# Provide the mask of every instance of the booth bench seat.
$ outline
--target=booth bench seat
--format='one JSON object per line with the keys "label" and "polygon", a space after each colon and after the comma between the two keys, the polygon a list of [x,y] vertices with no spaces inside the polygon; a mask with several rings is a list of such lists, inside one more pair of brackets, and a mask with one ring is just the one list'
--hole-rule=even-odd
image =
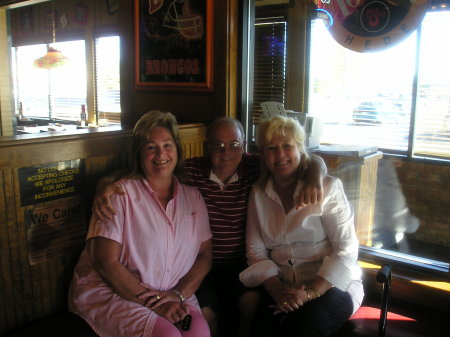
{"label": "booth bench seat", "polygon": [[[387,316],[386,329],[386,337],[415,337],[446,336],[448,332],[448,318],[439,317],[423,311],[412,310],[406,305],[393,305]],[[68,312],[64,312],[47,318],[33,324],[27,326],[11,334],[6,337],[35,337],[39,336],[54,337],[98,337],[84,320],[77,316]],[[331,337],[374,337],[378,335],[379,310],[372,312],[367,312],[367,317],[354,317],[336,334]],[[376,308],[377,299],[368,300],[363,305]],[[235,337],[233,336],[223,336],[226,337]]]}
{"label": "booth bench seat", "polygon": [[64,312],[43,319],[27,326],[7,336],[8,337],[34,337],[38,336],[55,337],[97,337],[97,335],[81,317],[69,312]]}
{"label": "booth bench seat", "polygon": [[[391,277],[391,267],[385,263],[380,269],[376,276],[377,282],[384,284],[381,296],[372,294],[366,294],[363,304],[338,333],[331,337],[364,337],[368,336],[389,337],[416,337],[443,336],[448,334],[448,319],[424,310],[412,307],[406,303],[388,303],[390,289]],[[9,335],[8,337],[33,337],[37,336],[56,337],[97,337],[94,332],[84,320],[72,313],[66,312],[42,320],[26,327]],[[234,336],[222,336],[226,337],[236,337]]]}

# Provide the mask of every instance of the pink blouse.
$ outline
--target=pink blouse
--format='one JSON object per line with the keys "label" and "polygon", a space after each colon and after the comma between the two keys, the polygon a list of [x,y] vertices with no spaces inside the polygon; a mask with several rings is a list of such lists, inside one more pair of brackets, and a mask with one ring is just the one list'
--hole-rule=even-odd
{"label": "pink blouse", "polygon": [[[105,223],[91,219],[87,239],[100,236],[116,241],[122,245],[120,261],[128,270],[144,283],[156,289],[165,290],[175,287],[180,279],[189,271],[196,259],[201,243],[211,238],[207,210],[202,197],[196,189],[179,183],[174,178],[174,196],[165,209],[160,204],[155,193],[145,179],[123,180],[118,182],[127,195],[114,194],[110,199],[117,212],[112,221]],[[149,335],[158,315],[144,306],[126,300],[115,294],[94,269],[88,252],[85,248],[76,267],[69,294],[69,309],[86,320],[100,336],[120,336]],[[198,309],[198,303],[194,295],[185,301]]]}

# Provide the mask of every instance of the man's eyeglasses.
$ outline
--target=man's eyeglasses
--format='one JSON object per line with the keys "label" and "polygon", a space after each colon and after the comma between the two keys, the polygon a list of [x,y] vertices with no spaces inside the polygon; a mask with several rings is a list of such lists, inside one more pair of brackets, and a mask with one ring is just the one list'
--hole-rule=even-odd
{"label": "man's eyeglasses", "polygon": [[217,142],[209,143],[208,146],[211,151],[217,153],[222,153],[226,151],[224,150],[229,150],[235,152],[239,152],[242,150],[242,146],[241,142],[233,141],[226,144],[221,142]]}

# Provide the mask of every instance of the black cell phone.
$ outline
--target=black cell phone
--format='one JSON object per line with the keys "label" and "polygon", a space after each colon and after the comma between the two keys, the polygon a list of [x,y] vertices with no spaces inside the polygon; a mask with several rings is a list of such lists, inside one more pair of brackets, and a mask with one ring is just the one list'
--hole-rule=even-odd
{"label": "black cell phone", "polygon": [[181,329],[185,331],[188,331],[190,328],[191,323],[192,319],[192,316],[190,315],[186,315],[184,319],[182,321]]}

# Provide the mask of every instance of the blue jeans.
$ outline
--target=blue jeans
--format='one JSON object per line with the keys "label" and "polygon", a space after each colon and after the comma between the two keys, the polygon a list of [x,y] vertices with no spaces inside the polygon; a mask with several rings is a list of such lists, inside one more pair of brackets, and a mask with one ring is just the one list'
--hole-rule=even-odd
{"label": "blue jeans", "polygon": [[253,327],[253,336],[277,337],[303,337],[328,336],[335,332],[344,325],[351,315],[353,311],[353,304],[350,295],[346,292],[333,288],[329,289],[324,295],[307,303],[302,307],[295,311],[287,314],[273,315],[273,310],[268,307],[274,302],[267,293],[261,287],[261,304],[256,315]]}

